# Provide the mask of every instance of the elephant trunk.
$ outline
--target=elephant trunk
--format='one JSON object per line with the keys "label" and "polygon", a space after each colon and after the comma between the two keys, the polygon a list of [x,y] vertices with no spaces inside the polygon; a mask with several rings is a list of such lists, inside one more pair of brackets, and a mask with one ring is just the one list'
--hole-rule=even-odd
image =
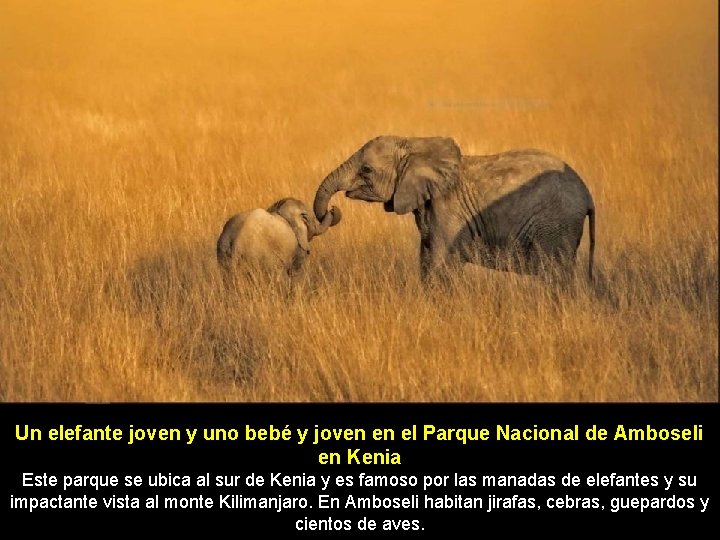
{"label": "elephant trunk", "polygon": [[[327,175],[318,188],[315,197],[313,205],[314,212],[318,220],[322,222],[328,211],[328,205],[330,200],[335,193],[339,191],[346,190],[351,186],[352,182],[358,171],[359,163],[359,153],[356,153],[328,175]],[[335,225],[339,220],[339,212],[337,217],[331,225]]]}
{"label": "elephant trunk", "polygon": [[337,225],[342,220],[342,214],[339,208],[334,205],[326,214],[322,220],[313,219],[312,236],[318,236],[326,232],[329,227]]}

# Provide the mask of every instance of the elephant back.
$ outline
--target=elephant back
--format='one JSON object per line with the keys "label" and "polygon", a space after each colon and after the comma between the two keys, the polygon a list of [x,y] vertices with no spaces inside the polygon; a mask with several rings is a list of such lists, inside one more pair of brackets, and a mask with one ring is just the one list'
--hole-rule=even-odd
{"label": "elephant back", "polygon": [[289,224],[279,216],[269,213],[263,209],[255,209],[235,216],[228,222],[226,238],[223,243],[230,248],[225,250],[230,254],[226,258],[234,259],[237,263],[246,266],[257,267],[261,270],[272,270],[278,268],[286,267],[291,261],[297,245],[297,240]]}

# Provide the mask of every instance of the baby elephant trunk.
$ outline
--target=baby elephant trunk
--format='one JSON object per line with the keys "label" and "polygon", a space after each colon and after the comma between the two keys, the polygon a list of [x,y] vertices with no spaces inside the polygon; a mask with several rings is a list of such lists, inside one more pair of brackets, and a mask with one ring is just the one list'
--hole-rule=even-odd
{"label": "baby elephant trunk", "polygon": [[330,227],[338,224],[342,218],[342,214],[339,208],[334,205],[325,215],[322,220],[313,219],[312,236],[318,236],[325,233]]}

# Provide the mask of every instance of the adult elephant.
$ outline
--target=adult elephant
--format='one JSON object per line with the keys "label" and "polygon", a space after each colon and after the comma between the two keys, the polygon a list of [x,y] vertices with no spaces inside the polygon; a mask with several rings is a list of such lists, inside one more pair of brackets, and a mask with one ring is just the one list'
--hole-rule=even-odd
{"label": "adult elephant", "polygon": [[575,171],[559,158],[540,150],[516,150],[493,155],[462,155],[458,146],[452,138],[380,136],[371,140],[327,176],[318,187],[314,201],[314,212],[320,221],[325,217],[330,199],[337,191],[345,191],[348,198],[383,203],[386,211],[402,214],[413,212],[420,235],[420,270],[424,282],[453,262],[475,262],[491,268],[536,274],[544,261],[556,262],[565,268],[574,263],[583,231],[585,216],[589,221],[589,275],[592,280],[595,235],[594,224],[594,204],[588,189]]}

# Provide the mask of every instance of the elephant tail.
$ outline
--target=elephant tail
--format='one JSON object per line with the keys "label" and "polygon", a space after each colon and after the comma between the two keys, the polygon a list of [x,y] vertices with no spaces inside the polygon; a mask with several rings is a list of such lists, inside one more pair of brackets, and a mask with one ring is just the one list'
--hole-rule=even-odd
{"label": "elephant tail", "polygon": [[227,267],[230,259],[231,258],[232,248],[231,242],[225,238],[221,238],[217,245],[217,251],[216,251],[218,263],[223,267]]}
{"label": "elephant tail", "polygon": [[216,254],[218,262],[222,268],[227,269],[233,254],[234,240],[234,236],[229,232],[229,228],[227,225],[218,240],[216,247]]}
{"label": "elephant tail", "polygon": [[592,205],[587,212],[589,228],[589,278],[592,283],[593,277],[594,251],[595,247],[595,209]]}

